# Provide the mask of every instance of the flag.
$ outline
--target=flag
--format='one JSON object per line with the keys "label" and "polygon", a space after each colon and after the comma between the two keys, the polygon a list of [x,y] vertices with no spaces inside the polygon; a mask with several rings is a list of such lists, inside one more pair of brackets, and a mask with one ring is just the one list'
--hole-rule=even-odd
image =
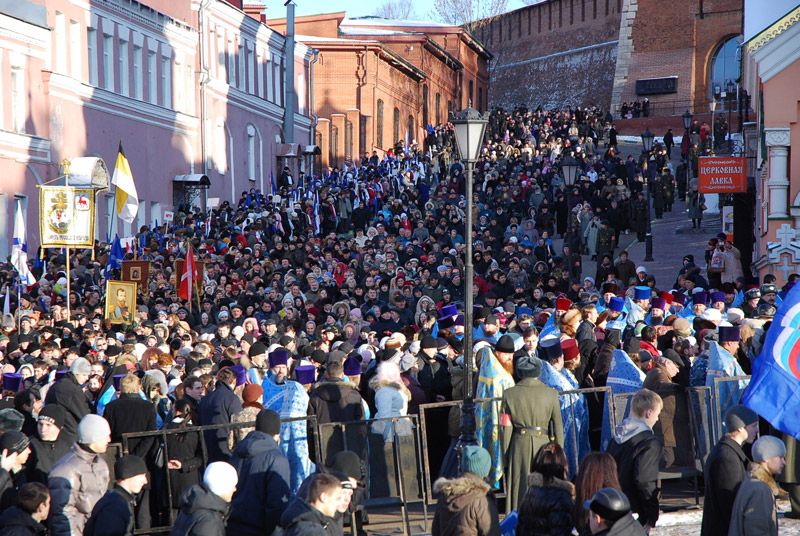
{"label": "flag", "polygon": [[710,341],[708,351],[708,361],[706,379],[706,386],[711,388],[711,395],[717,402],[720,412],[721,422],[717,425],[722,434],[726,433],[724,417],[732,407],[740,403],[741,397],[748,384],[748,380],[732,380],[715,382],[715,378],[721,379],[746,376],[743,369],[735,357],[716,342]]}
{"label": "flag", "polygon": [[138,211],[139,204],[137,191],[134,182],[129,163],[123,152],[122,146],[120,141],[116,163],[111,183],[116,186],[116,195],[115,193],[117,213],[120,218],[128,223],[133,223]]}
{"label": "flag", "polygon": [[112,269],[121,269],[122,265],[121,262],[124,257],[119,236],[115,234],[115,238],[109,255],[105,272],[105,278],[109,279]]}
{"label": "flag", "polygon": [[271,193],[274,194],[278,191],[274,173],[272,170],[270,173]]}
{"label": "flag", "polygon": [[3,312],[3,317],[11,316],[10,299],[11,290],[10,286],[7,285],[4,299]]}
{"label": "flag", "polygon": [[191,307],[192,290],[198,279],[198,273],[195,258],[190,244],[187,251],[184,264],[184,270],[181,276],[178,292],[178,296],[182,299],[187,300]]}
{"label": "flag", "polygon": [[800,285],[795,285],[788,293],[773,320],[760,353],[753,363],[753,372],[750,384],[743,397],[742,403],[759,414],[777,429],[800,440]]}
{"label": "flag", "polygon": [[[634,363],[625,351],[617,349],[612,352],[612,360],[607,379],[606,385],[611,388],[611,393],[604,394],[604,408],[611,407],[607,397],[625,394],[634,393],[643,387],[645,376],[644,372]],[[603,411],[601,438],[601,450],[605,451],[613,435],[609,411]],[[630,399],[627,399],[623,417],[628,416],[630,410],[629,403]]]}
{"label": "flag", "polygon": [[15,270],[19,273],[20,279],[20,283],[26,286],[30,286],[36,283],[36,279],[30,271],[27,262],[27,249],[25,223],[19,200],[17,203],[13,236],[12,240],[11,263]]}

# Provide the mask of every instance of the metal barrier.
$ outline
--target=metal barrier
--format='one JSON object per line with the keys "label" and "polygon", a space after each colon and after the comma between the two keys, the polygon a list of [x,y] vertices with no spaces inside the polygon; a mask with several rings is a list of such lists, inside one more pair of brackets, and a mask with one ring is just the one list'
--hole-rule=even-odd
{"label": "metal barrier", "polygon": [[[721,377],[713,377],[712,398],[714,402],[714,412],[712,417],[713,431],[713,440],[715,445],[721,439],[725,432],[724,427],[724,417],[730,408],[739,403],[742,396],[750,380],[750,376]],[[731,383],[735,382],[739,385],[727,385]]]}
{"label": "metal barrier", "polygon": [[687,395],[691,405],[690,410],[690,414],[693,418],[692,428],[693,438],[695,445],[697,459],[699,460],[701,470],[705,465],[705,461],[715,443],[713,441],[714,434],[712,421],[713,403],[711,392],[711,388],[706,386],[699,387],[687,387]]}
{"label": "metal barrier", "polygon": [[[168,464],[170,459],[168,438],[188,434],[197,434],[201,461],[197,469],[198,475],[202,475],[202,471],[208,462],[208,454],[204,432],[218,430],[232,430],[255,426],[255,421],[246,422],[199,426],[189,426],[182,428],[163,429],[154,431],[134,432],[122,434],[120,448],[117,455],[122,456],[130,453],[131,440],[150,438],[158,438],[158,442],[150,451],[147,462],[151,472],[151,485],[154,481],[164,487],[160,491],[166,491],[166,506],[162,505],[169,514],[169,524],[145,529],[136,529],[134,534],[156,534],[169,532],[175,521],[174,517],[172,481]],[[317,422],[316,416],[310,416],[285,419],[281,419],[281,424],[302,421],[306,422],[308,430],[312,433],[313,437],[309,437],[309,448],[319,460],[320,446]],[[163,455],[158,455],[162,463],[158,464],[155,459],[156,454],[162,448]],[[152,470],[155,466],[160,472],[154,474]]]}
{"label": "metal barrier", "polygon": [[[437,476],[432,470],[428,438],[429,422],[428,411],[443,408],[460,408],[463,402],[462,400],[441,402],[419,405],[419,417],[422,440],[423,444],[422,453],[423,472],[429,505],[436,503],[432,488],[433,482]],[[585,401],[588,395],[602,394],[604,409],[613,423],[614,417],[613,413],[614,403],[612,397],[606,396],[612,389],[608,387],[593,387],[559,392],[559,399],[577,395],[584,396]],[[564,423],[565,433],[567,429],[571,435],[571,443],[574,447],[571,452],[564,451],[573,466],[578,467],[581,461],[578,449],[579,441],[577,426],[568,426]],[[502,398],[492,398],[490,399],[476,399],[474,404],[502,403]],[[495,496],[499,498],[505,497],[505,473],[499,489]],[[575,422],[575,403],[569,405],[570,419]],[[588,428],[589,422],[587,413],[587,422],[583,424]],[[460,419],[451,419],[459,423]],[[450,438],[454,441],[458,436]]]}
{"label": "metal barrier", "polygon": [[[322,460],[329,460],[337,452],[348,450],[358,454],[367,470],[367,499],[363,506],[367,509],[396,507],[401,509],[404,534],[411,534],[410,521],[407,504],[422,503],[424,523],[427,528],[427,490],[424,484],[424,471],[421,461],[423,456],[417,415],[407,415],[357,421],[324,423],[318,424],[321,448],[320,455]],[[415,462],[414,467],[408,467],[412,455]]]}

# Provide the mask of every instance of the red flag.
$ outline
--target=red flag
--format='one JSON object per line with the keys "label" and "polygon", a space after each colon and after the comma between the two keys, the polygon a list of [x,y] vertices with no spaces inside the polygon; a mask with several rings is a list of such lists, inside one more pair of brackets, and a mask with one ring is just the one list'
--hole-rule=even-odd
{"label": "red flag", "polygon": [[192,290],[198,278],[198,273],[195,258],[190,244],[189,246],[184,263],[184,270],[181,276],[178,292],[178,296],[183,299],[188,301],[191,307]]}

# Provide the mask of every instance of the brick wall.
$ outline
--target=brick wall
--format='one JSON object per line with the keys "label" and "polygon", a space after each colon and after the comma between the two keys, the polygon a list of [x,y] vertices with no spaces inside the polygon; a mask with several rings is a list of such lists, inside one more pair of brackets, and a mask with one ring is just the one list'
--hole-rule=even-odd
{"label": "brick wall", "polygon": [[622,0],[551,0],[546,2],[512,11],[494,20],[477,31],[477,35],[495,56],[490,72],[489,106],[511,107],[521,104],[532,105],[543,104],[549,106],[597,104],[608,107],[616,60],[616,43],[618,36]]}
{"label": "brick wall", "polygon": [[621,103],[644,98],[636,95],[636,79],[678,76],[677,93],[648,96],[652,106],[659,106],[672,109],[691,109],[696,112],[706,110],[710,95],[708,87],[709,65],[718,46],[729,37],[741,34],[743,0],[704,0],[702,18],[697,0],[672,0],[668,9],[664,9],[664,3],[653,0],[625,0],[623,7],[623,18],[630,21],[630,39],[622,38],[617,71],[616,89],[611,107],[616,110]]}

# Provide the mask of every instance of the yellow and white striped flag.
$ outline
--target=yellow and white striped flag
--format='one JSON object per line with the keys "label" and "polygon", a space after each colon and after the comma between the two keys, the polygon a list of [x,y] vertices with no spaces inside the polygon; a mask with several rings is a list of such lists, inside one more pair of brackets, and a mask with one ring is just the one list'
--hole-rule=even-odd
{"label": "yellow and white striped flag", "polygon": [[120,142],[114,171],[111,183],[116,186],[116,207],[118,216],[124,221],[128,223],[133,223],[137,215],[139,204],[138,196],[128,160],[125,156]]}

